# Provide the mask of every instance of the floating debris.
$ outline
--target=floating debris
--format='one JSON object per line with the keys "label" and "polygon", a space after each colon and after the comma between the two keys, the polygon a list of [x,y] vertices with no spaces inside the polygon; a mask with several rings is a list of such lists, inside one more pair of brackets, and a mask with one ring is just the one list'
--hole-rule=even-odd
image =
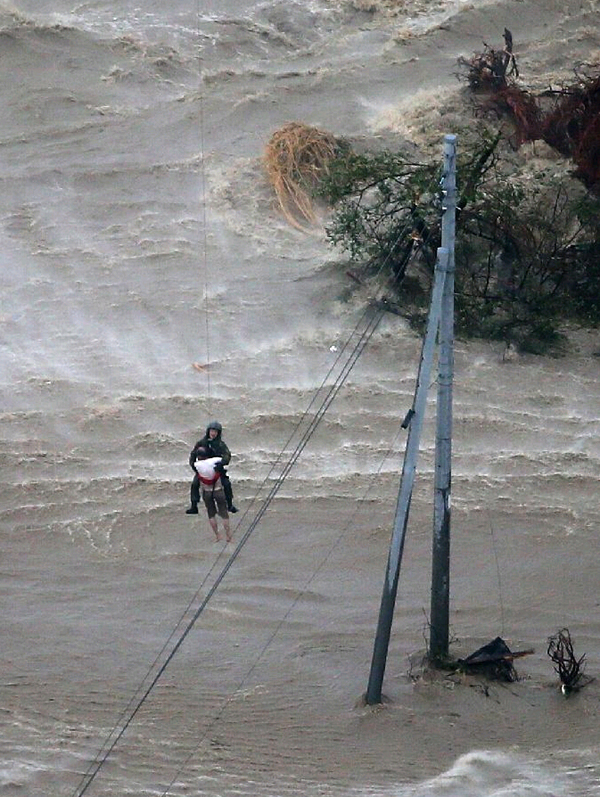
{"label": "floating debris", "polygon": [[313,193],[315,188],[327,173],[332,162],[344,148],[344,143],[332,134],[298,122],[291,122],[275,132],[267,144],[265,155],[266,170],[285,218],[294,226],[304,230],[306,224],[313,224],[317,221],[313,203]]}
{"label": "floating debris", "polygon": [[483,675],[491,680],[510,682],[518,681],[518,676],[513,664],[513,660],[534,653],[533,649],[516,652],[511,651],[505,641],[500,636],[496,638],[464,659],[458,659],[458,663],[463,671],[473,674]]}

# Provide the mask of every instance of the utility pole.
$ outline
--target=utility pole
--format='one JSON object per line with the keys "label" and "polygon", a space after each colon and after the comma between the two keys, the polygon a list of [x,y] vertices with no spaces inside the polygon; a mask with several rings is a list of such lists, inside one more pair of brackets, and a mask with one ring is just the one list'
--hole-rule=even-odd
{"label": "utility pole", "polygon": [[448,657],[449,636],[451,494],[452,406],[452,398],[454,359],[454,261],[456,198],[456,135],[446,135],[444,141],[442,241],[442,245],[448,252],[448,264],[443,296],[439,336],[437,411],[434,490],[434,509],[429,658],[432,663],[439,663]]}
{"label": "utility pole", "polygon": [[419,447],[436,342],[441,315],[442,302],[447,275],[449,255],[447,248],[438,248],[433,288],[426,333],[422,350],[413,405],[402,424],[409,427],[402,474],[396,510],[395,520],[383,589],[369,680],[365,700],[370,705],[381,703],[383,682],[399,577],[400,568],[415,476]]}

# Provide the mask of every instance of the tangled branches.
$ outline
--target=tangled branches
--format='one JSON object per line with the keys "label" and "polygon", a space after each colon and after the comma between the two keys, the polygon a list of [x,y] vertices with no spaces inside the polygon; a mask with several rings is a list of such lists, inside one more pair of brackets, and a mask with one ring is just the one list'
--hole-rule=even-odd
{"label": "tangled branches", "polygon": [[501,50],[495,50],[484,43],[485,49],[483,53],[477,54],[468,60],[462,58],[458,61],[469,69],[467,79],[472,90],[489,87],[497,91],[507,87],[507,76],[519,76],[518,68],[513,51],[512,33],[505,27],[503,36],[506,46]]}
{"label": "tangled branches", "polygon": [[[600,75],[576,75],[576,82],[556,90],[543,91],[541,96],[535,96],[514,82],[519,74],[513,50],[512,34],[505,28],[504,33],[505,47],[501,50],[495,50],[486,45],[483,53],[475,54],[470,60],[460,59],[458,63],[467,69],[466,79],[473,92],[486,93],[489,98],[486,105],[511,119],[515,128],[514,143],[517,148],[525,142],[542,139],[564,156],[571,157],[576,165],[575,174],[587,188],[600,194]],[[549,101],[552,107],[547,108]]]}
{"label": "tangled branches", "polygon": [[302,222],[311,224],[316,221],[312,197],[315,188],[327,173],[331,162],[337,157],[344,148],[344,144],[329,133],[297,122],[293,122],[284,126],[273,134],[266,147],[265,162],[268,176],[274,189],[283,214],[291,224],[303,230]]}
{"label": "tangled branches", "polygon": [[578,76],[577,82],[558,91],[558,99],[553,110],[545,118],[542,134],[545,141],[565,156],[572,157],[577,167],[576,174],[589,188],[600,185],[600,76]]}
{"label": "tangled branches", "polygon": [[555,635],[549,638],[547,651],[554,664],[554,668],[559,676],[562,691],[565,695],[571,692],[576,691],[586,685],[590,681],[583,674],[585,654],[578,659],[576,658],[570,634],[567,628],[563,628]]}
{"label": "tangled branches", "polygon": [[512,117],[515,124],[517,146],[541,137],[542,114],[535,98],[516,84],[513,80],[519,77],[519,71],[513,49],[512,33],[505,27],[503,36],[505,43],[503,50],[496,50],[485,44],[484,52],[473,56],[470,60],[460,59],[459,63],[468,69],[467,78],[471,90],[476,91],[483,90],[491,94],[489,105],[494,105],[499,111]]}

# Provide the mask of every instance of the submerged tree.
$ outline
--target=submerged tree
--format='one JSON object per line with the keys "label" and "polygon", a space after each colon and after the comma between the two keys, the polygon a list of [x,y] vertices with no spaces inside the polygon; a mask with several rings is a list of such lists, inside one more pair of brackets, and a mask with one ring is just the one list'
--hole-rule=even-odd
{"label": "submerged tree", "polygon": [[512,33],[505,28],[503,36],[505,41],[504,49],[496,50],[485,44],[484,51],[469,59],[461,58],[458,63],[463,69],[463,76],[474,95],[484,96],[479,109],[496,111],[500,117],[510,120],[513,126],[512,141],[517,148],[527,141],[543,140],[563,156],[571,158],[576,167],[575,174],[589,190],[600,194],[600,77],[597,66],[589,75],[582,69],[576,69],[570,83],[547,89],[536,95],[516,82],[519,72],[513,50]]}
{"label": "submerged tree", "polygon": [[[495,50],[486,45],[483,52],[461,62],[471,94],[477,98],[479,113],[494,119],[461,132],[456,183],[458,188],[455,271],[457,333],[501,340],[522,350],[540,353],[560,350],[565,340],[559,331],[566,321],[596,326],[600,321],[600,77],[578,76],[574,85],[546,91],[538,98],[515,82],[519,74],[510,30],[504,29],[504,47]],[[401,309],[416,324],[423,324],[441,232],[440,162],[424,162],[404,151],[356,152],[345,142],[322,130],[291,122],[273,135],[264,154],[267,172],[284,215],[295,226],[304,228],[316,221],[313,200],[317,193],[334,209],[327,231],[330,241],[348,253],[350,260],[385,282]],[[515,167],[509,155],[524,142],[541,140],[575,165],[570,176],[554,166],[528,173]]]}
{"label": "submerged tree", "polygon": [[[458,334],[502,340],[524,350],[540,353],[561,348],[560,324],[568,320],[594,324],[600,322],[600,202],[577,183],[540,174],[536,180],[524,179],[510,171],[501,154],[502,135],[482,126],[459,155],[457,171],[456,300]],[[439,194],[440,164],[418,163],[400,153],[387,151],[373,154],[346,153],[332,162],[320,190],[335,210],[328,232],[329,239],[372,274],[385,275],[389,287],[412,320],[421,321],[425,315],[414,299],[427,296],[440,238],[441,198]]]}
{"label": "submerged tree", "polygon": [[568,628],[563,628],[548,639],[547,652],[553,663],[555,670],[559,677],[563,694],[567,695],[580,689],[593,680],[584,674],[585,653],[578,659],[574,652],[574,647]]}
{"label": "submerged tree", "polygon": [[[560,350],[564,340],[559,331],[566,321],[594,325],[600,322],[600,77],[578,76],[574,84],[536,96],[516,83],[519,73],[513,50],[512,34],[505,28],[504,47],[495,50],[490,47],[462,63],[471,93],[480,96],[479,111],[492,111],[493,121],[461,133],[457,172],[456,289],[457,330],[461,334],[502,340],[520,349],[539,353]],[[347,150],[337,153],[318,189],[335,210],[328,232],[331,242],[345,250],[353,261],[387,278],[391,289],[411,319],[422,322],[424,312],[414,300],[427,295],[440,239],[441,203],[439,193],[440,164],[418,162],[402,153],[390,151],[360,154]],[[576,166],[570,176],[553,167],[532,173],[516,170],[508,154],[526,142],[542,139]]]}

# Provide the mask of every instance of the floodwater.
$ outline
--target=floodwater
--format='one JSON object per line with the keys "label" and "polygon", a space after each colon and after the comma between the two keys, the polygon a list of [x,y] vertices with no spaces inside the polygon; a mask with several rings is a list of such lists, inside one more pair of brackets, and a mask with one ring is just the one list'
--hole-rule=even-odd
{"label": "floodwater", "polygon": [[[461,657],[500,634],[514,650],[536,650],[516,663],[521,680],[505,687],[424,674],[419,663],[426,645],[430,571],[434,393],[423,437],[385,681],[386,704],[376,710],[363,705],[406,438],[400,424],[413,398],[421,342],[397,316],[385,316],[289,473],[286,468],[353,342],[367,296],[349,296],[346,269],[320,227],[307,234],[290,226],[275,207],[261,160],[268,138],[287,121],[301,121],[346,137],[423,140],[450,132],[440,104],[460,92],[455,63],[511,28],[522,73],[538,86],[572,74],[573,65],[600,54],[597,2],[393,0],[274,0],[120,1],[21,0],[0,4],[2,83],[0,227],[2,257],[0,313],[1,616],[0,795],[162,795],[505,797],[600,795],[598,689],[595,682],[565,701],[546,651],[548,637],[567,626],[591,677],[600,669],[600,580],[597,555],[600,410],[598,332],[576,332],[567,358],[505,357],[497,344],[457,342],[454,396],[451,628],[454,652]],[[205,516],[188,517],[189,451],[211,418],[219,418],[233,456],[230,472],[238,505],[232,546],[214,543]]]}

